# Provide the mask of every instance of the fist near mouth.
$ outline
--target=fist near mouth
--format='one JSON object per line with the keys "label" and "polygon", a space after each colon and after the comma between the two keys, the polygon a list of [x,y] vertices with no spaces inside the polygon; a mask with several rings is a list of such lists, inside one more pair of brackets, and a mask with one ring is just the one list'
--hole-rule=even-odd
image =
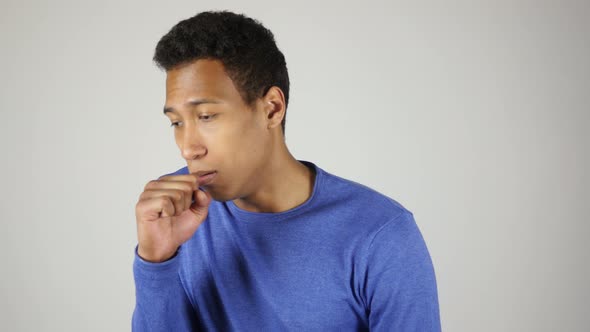
{"label": "fist near mouth", "polygon": [[207,217],[209,205],[212,199],[210,194],[199,189],[199,178],[195,173],[185,175],[170,175],[148,182],[140,196],[135,208],[138,240],[138,255],[143,259],[150,262],[162,262],[174,257],[180,245],[189,240],[198,228]]}

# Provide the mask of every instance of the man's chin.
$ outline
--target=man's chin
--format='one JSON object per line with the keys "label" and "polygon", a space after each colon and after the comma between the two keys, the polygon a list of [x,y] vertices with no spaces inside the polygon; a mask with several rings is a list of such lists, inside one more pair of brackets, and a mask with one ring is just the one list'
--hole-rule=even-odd
{"label": "man's chin", "polygon": [[235,199],[226,193],[215,190],[215,188],[209,187],[203,187],[204,190],[210,194],[213,200],[220,202],[225,202],[227,201],[232,200]]}

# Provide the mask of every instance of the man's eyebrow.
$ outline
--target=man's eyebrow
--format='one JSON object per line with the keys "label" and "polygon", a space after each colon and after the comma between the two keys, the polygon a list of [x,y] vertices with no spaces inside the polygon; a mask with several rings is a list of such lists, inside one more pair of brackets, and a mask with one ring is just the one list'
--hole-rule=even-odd
{"label": "man's eyebrow", "polygon": [[[217,104],[221,103],[220,101],[212,99],[193,99],[195,100],[190,100],[184,104],[186,105],[184,106],[190,106],[194,107],[203,104],[209,104],[207,103],[213,104]],[[163,112],[165,114],[169,112],[175,112],[175,109],[172,107],[164,107]]]}

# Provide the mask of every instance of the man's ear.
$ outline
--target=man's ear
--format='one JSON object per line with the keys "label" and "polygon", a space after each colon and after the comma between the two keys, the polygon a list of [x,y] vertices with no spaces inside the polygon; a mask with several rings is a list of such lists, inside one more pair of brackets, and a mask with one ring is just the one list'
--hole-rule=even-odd
{"label": "man's ear", "polygon": [[262,98],[263,104],[262,106],[265,112],[267,123],[267,128],[281,127],[281,123],[284,117],[286,112],[284,95],[281,89],[273,85]]}

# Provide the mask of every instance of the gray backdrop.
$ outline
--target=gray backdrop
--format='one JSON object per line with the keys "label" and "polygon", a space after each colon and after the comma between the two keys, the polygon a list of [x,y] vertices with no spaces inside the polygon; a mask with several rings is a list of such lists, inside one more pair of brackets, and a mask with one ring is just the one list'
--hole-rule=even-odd
{"label": "gray backdrop", "polygon": [[287,61],[293,86],[287,116],[287,144],[297,158],[312,161],[331,173],[363,183],[397,200],[414,213],[432,255],[437,275],[443,330],[448,331],[587,331],[590,325],[589,190],[590,3],[586,1],[364,1],[360,2],[194,1],[2,1],[0,11],[0,88],[1,132],[0,331],[128,331],[134,303],[132,260],[136,237],[134,206],[146,181],[185,165],[174,143],[172,130],[162,112],[165,75],[150,62],[156,42],[178,21],[206,9],[230,9],[257,18],[273,31]]}

